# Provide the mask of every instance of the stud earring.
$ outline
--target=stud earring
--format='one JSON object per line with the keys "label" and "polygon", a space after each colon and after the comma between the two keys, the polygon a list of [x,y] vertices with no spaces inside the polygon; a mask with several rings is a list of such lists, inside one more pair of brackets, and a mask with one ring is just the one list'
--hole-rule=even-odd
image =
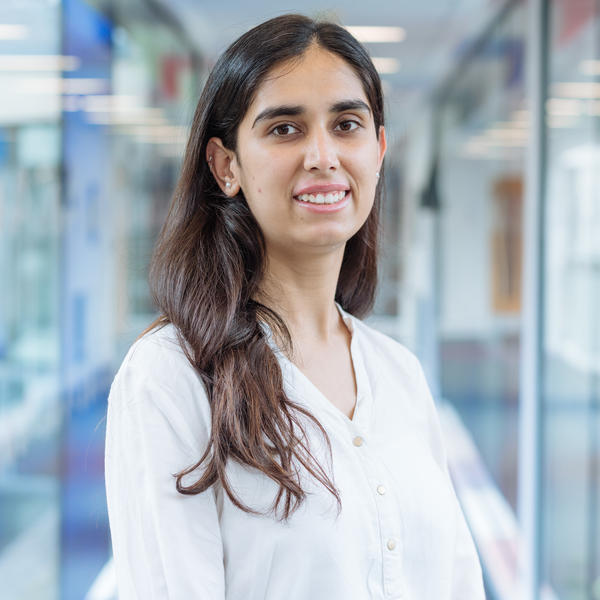
{"label": "stud earring", "polygon": [[377,171],[376,174],[377,179],[379,179],[380,175],[379,171],[378,173]]}
{"label": "stud earring", "polygon": [[213,159],[212,154],[210,157],[209,155],[208,162],[210,164],[211,164]]}
{"label": "stud earring", "polygon": [[231,188],[231,184],[230,182],[226,182],[226,188],[229,189]]}

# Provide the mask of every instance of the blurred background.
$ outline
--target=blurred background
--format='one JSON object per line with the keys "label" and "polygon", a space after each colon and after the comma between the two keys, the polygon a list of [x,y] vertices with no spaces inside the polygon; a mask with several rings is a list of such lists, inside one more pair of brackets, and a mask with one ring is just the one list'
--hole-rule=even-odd
{"label": "blurred background", "polygon": [[218,55],[236,37],[262,20],[290,11],[336,19],[367,46],[385,85],[388,139],[382,277],[376,308],[369,322],[413,349],[423,362],[440,411],[452,476],[481,559],[489,599],[600,599],[600,0],[374,0],[356,5],[307,1],[293,6],[268,0],[208,2],[196,0],[1,0],[0,11],[0,594],[4,600],[114,600],[115,594],[103,476],[106,401],[112,378],[131,342],[156,316],[147,288],[147,271],[151,250],[174,188],[193,111],[203,84]]}

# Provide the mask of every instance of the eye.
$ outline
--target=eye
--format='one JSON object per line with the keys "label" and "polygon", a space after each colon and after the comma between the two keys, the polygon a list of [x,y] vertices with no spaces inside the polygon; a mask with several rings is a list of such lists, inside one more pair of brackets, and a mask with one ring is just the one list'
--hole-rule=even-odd
{"label": "eye", "polygon": [[359,127],[360,127],[360,125],[357,121],[353,120],[344,120],[339,123],[337,127],[339,127],[342,131],[347,132],[353,131]]}
{"label": "eye", "polygon": [[271,131],[272,134],[279,137],[284,137],[290,135],[299,131],[296,127],[288,123],[275,126]]}

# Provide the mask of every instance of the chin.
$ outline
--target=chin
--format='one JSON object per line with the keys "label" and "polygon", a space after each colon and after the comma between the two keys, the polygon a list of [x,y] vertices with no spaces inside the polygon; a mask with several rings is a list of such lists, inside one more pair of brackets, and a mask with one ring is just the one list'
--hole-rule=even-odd
{"label": "chin", "polygon": [[317,234],[305,237],[303,241],[297,240],[304,245],[309,245],[318,248],[336,248],[344,245],[351,238],[354,233],[350,231],[348,232],[342,232],[337,231],[333,232],[320,232]]}

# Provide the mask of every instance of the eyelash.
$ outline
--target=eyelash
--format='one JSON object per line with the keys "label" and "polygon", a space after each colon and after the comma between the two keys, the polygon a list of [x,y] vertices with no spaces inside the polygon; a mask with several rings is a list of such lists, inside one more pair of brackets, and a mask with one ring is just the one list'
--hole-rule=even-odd
{"label": "eyelash", "polygon": [[[275,133],[278,129],[286,127],[290,128],[298,129],[297,127],[289,123],[284,123],[274,127],[269,133],[277,137],[286,137],[293,134],[279,134]],[[350,133],[361,127],[360,123],[356,120],[352,119],[346,119],[339,122],[338,126],[342,124],[349,123],[353,123],[357,126],[347,130],[343,130],[343,133]]]}

